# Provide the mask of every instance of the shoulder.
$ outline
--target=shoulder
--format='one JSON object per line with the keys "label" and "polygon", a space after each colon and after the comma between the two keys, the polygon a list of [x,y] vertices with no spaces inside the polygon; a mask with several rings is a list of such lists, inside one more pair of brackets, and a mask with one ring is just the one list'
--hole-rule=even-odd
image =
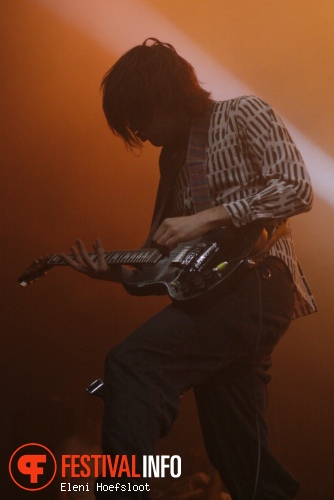
{"label": "shoulder", "polygon": [[241,115],[250,114],[248,115],[259,113],[257,112],[262,111],[267,112],[272,110],[272,109],[269,103],[263,99],[257,96],[251,95],[243,95],[235,98],[223,101],[215,101],[213,113],[219,113],[223,112],[228,113],[243,114]]}
{"label": "shoulder", "polygon": [[211,118],[210,127],[210,131],[214,138],[222,135],[237,134],[244,135],[248,129],[253,127],[262,129],[270,128],[274,115],[270,105],[264,100],[256,96],[250,95],[244,95],[236,98],[223,101],[215,101]]}
{"label": "shoulder", "polygon": [[227,126],[242,135],[248,134],[250,130],[257,134],[267,134],[275,123],[282,123],[279,117],[274,111],[269,103],[262,98],[252,95],[246,95],[224,101],[217,101],[214,106],[213,119],[214,124],[225,122]]}

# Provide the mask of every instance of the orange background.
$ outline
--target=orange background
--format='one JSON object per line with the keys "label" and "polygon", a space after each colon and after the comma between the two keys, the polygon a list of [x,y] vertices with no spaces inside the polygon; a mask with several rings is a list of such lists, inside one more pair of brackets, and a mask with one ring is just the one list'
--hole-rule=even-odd
{"label": "orange background", "polygon": [[[170,0],[133,1],[73,0],[2,0],[0,8],[2,61],[1,79],[1,138],[2,172],[1,221],[3,368],[5,377],[3,411],[6,455],[3,469],[6,483],[7,457],[22,443],[36,441],[57,449],[69,435],[85,432],[87,422],[83,416],[88,410],[98,422],[102,404],[86,396],[84,388],[92,379],[103,375],[104,356],[108,349],[168,301],[164,298],[133,298],[117,285],[89,280],[66,269],[55,269],[44,279],[25,290],[19,287],[15,279],[33,259],[50,253],[66,251],[78,236],[89,245],[97,235],[101,238],[106,249],[138,248],[145,239],[150,221],[158,178],[157,161],[159,151],[148,145],[138,158],[127,152],[121,141],[110,134],[101,109],[99,86],[103,75],[123,52],[151,35],[173,43],[179,52],[192,62],[207,87],[213,86],[216,98],[231,97],[238,87],[227,88],[205,77],[205,61],[196,46],[248,89],[266,99],[318,150],[328,155],[333,169],[334,5],[331,1],[283,0],[279,2],[236,0]],[[332,293],[333,287],[333,204],[317,189],[313,212],[292,220],[298,254],[319,306],[319,313],[294,323],[274,355],[273,381],[270,386],[270,420],[273,448],[286,465],[303,483],[301,498],[334,498],[333,464],[334,373],[332,368],[334,353]],[[192,395],[186,395],[174,433],[160,445],[171,454],[181,454],[186,472],[193,473],[208,467],[202,446]],[[312,178],[323,175],[316,154],[309,167]],[[334,187],[334,170],[326,181]],[[152,23],[152,15],[161,19],[161,24]],[[142,17],[138,18],[135,8],[141,9]],[[81,15],[89,10],[86,22]]]}

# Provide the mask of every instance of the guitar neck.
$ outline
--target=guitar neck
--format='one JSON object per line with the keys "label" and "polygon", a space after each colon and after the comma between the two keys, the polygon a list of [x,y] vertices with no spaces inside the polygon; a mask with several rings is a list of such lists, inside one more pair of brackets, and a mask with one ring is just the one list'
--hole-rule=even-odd
{"label": "guitar neck", "polygon": [[[140,264],[153,265],[159,261],[162,255],[157,249],[144,248],[137,250],[113,251],[109,252],[105,252],[104,256],[108,265],[131,265],[135,266]],[[52,254],[47,261],[47,265],[54,266],[67,266],[68,264],[60,254]],[[89,257],[95,262],[99,259],[96,253],[88,253]],[[73,254],[68,254],[66,255],[74,260]]]}

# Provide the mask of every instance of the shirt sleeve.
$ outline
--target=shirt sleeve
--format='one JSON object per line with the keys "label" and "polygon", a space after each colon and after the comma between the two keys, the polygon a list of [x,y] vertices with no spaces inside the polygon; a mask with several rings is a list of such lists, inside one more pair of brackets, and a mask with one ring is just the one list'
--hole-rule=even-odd
{"label": "shirt sleeve", "polygon": [[235,110],[238,130],[241,138],[243,151],[247,158],[246,165],[252,164],[253,177],[248,177],[248,188],[244,191],[245,195],[236,200],[224,205],[230,215],[234,225],[241,226],[253,221],[260,219],[278,220],[287,218],[302,212],[310,210],[313,198],[310,178],[300,153],[282,121],[265,101],[256,97],[243,97],[239,101]]}

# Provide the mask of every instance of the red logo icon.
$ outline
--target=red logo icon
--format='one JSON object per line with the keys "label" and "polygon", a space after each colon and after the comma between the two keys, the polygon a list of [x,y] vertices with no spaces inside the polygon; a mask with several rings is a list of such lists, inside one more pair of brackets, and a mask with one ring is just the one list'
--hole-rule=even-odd
{"label": "red logo icon", "polygon": [[55,476],[57,468],[56,460],[52,452],[45,446],[35,443],[29,443],[18,448],[12,455],[9,462],[9,469],[10,475],[15,484],[21,488],[30,491],[37,491],[46,488],[53,480]]}

